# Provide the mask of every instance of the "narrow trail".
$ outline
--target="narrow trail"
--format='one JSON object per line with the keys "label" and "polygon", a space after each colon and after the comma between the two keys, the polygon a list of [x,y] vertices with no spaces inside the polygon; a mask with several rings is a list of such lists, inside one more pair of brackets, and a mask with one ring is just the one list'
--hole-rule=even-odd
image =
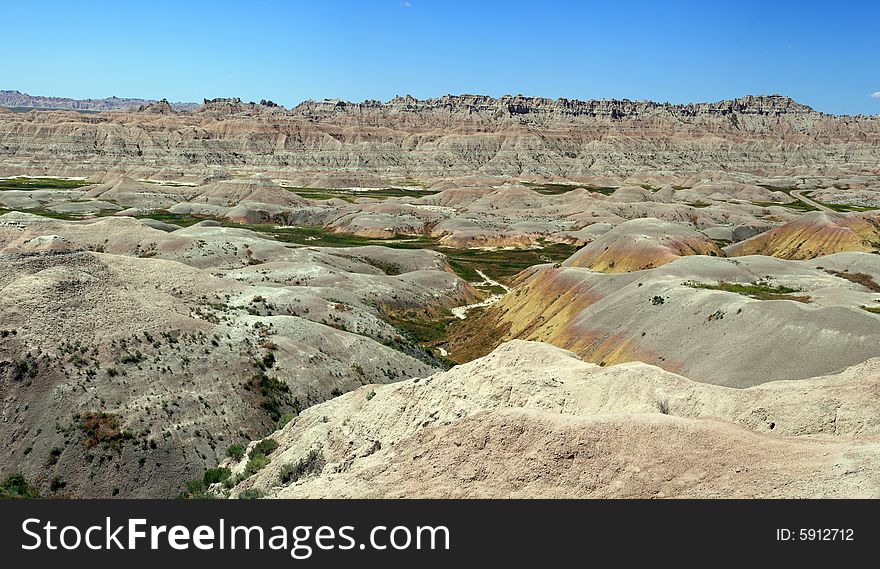
{"label": "narrow trail", "polygon": [[[463,320],[467,318],[467,312],[471,309],[489,306],[499,301],[503,296],[503,294],[493,294],[481,302],[463,306],[452,308],[451,312],[456,317]],[[483,281],[470,284],[477,286],[496,286],[502,288],[506,293],[511,289],[507,286],[495,280],[479,270],[475,270],[483,280]]]}
{"label": "narrow trail", "polygon": [[792,190],[789,194],[797,199],[806,204],[816,208],[822,211],[834,213],[834,210],[815,201],[811,199],[804,196],[802,193],[810,190]]}

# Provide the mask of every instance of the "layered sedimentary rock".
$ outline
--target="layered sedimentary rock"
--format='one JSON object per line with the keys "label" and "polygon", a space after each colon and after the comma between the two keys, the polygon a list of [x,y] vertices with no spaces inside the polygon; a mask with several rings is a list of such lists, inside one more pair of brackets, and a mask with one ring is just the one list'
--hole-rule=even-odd
{"label": "layered sedimentary rock", "polygon": [[729,256],[758,255],[765,255],[789,259],[809,259],[838,252],[851,251],[876,252],[880,251],[880,214],[875,212],[842,214],[826,212],[815,212],[805,214],[799,218],[774,229],[728,247],[726,251]]}
{"label": "layered sedimentary rock", "polygon": [[194,103],[168,103],[167,100],[155,101],[136,98],[120,98],[114,96],[102,99],[77,99],[58,97],[34,96],[14,90],[0,90],[0,106],[17,108],[49,109],[91,111],[126,110],[141,108],[153,104],[162,103],[177,110],[191,110],[199,106]]}
{"label": "layered sedimentary rock", "polygon": [[85,116],[61,111],[0,114],[0,170],[12,173],[125,173],[147,177],[161,170],[176,170],[179,175],[204,176],[219,167],[283,177],[306,173],[432,179],[461,176],[559,176],[569,178],[608,173],[651,172],[655,174],[719,170],[807,175],[838,169],[857,172],[876,171],[880,149],[880,129],[876,117],[828,116],[780,96],[749,97],[714,103],[678,105],[625,101],[584,101],[513,97],[494,98],[464,95],[421,101],[406,96],[384,103],[306,102],[289,111],[268,102],[252,104],[233,99],[209,100],[193,113],[157,112],[154,106],[138,112],[111,112]]}
{"label": "layered sedimentary rock", "polygon": [[521,273],[517,286],[498,303],[462,327],[451,343],[451,352],[463,360],[483,355],[504,341],[515,338],[542,341],[571,350],[588,361],[608,366],[631,361],[647,362],[697,381],[742,388],[776,380],[804,378],[836,371],[878,355],[880,343],[880,316],[862,307],[877,308],[880,256],[864,253],[841,253],[806,262],[752,256],[729,259],[707,256],[684,256],[657,268],[626,273],[605,274],[578,267],[542,265]]}
{"label": "layered sedimentary rock", "polygon": [[605,272],[627,272],[657,267],[683,256],[694,255],[724,256],[719,247],[703,234],[684,226],[648,218],[628,221],[611,230],[584,247],[564,262],[564,266],[583,267]]}
{"label": "layered sedimentary rock", "polygon": [[0,479],[19,472],[47,495],[55,477],[63,482],[63,495],[81,497],[172,497],[182,490],[184,482],[218,463],[230,445],[266,435],[282,417],[365,383],[380,383],[433,373],[440,365],[386,321],[391,310],[440,310],[476,299],[476,291],[451,272],[443,256],[431,251],[405,251],[373,247],[340,251],[300,248],[293,250],[251,232],[208,224],[161,230],[130,218],[106,218],[90,221],[68,222],[11,212],[0,217]]}

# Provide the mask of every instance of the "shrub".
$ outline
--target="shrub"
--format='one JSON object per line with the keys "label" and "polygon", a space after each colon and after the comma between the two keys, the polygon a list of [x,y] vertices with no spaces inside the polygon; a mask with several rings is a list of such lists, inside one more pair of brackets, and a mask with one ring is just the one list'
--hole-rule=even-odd
{"label": "shrub", "polygon": [[126,353],[120,360],[120,363],[125,364],[135,364],[139,363],[143,361],[144,357],[140,351],[136,351],[135,354]]}
{"label": "shrub", "polygon": [[24,359],[15,361],[13,364],[13,379],[20,380],[26,377],[33,378],[36,376],[38,369],[38,364],[29,356]]}
{"label": "shrub", "polygon": [[[300,409],[300,405],[298,399],[291,397],[289,388],[286,383],[277,378],[268,376],[265,372],[261,371],[252,376],[250,380],[244,385],[246,389],[258,391],[261,397],[260,407],[268,413],[271,420],[276,422],[281,418],[284,411],[290,409],[298,413]],[[258,361],[259,365],[263,363]]]}
{"label": "shrub", "polygon": [[186,490],[177,495],[179,499],[202,499],[211,498],[212,496],[205,493],[206,487],[203,479],[194,479],[186,482]]}
{"label": "shrub", "polygon": [[277,449],[279,445],[273,438],[267,438],[262,440],[254,446],[250,453],[250,457],[252,458],[256,455],[262,455],[267,456]]}
{"label": "shrub", "polygon": [[187,482],[186,487],[188,493],[193,495],[203,493],[205,487],[204,483],[202,479],[194,479]]}
{"label": "shrub", "polygon": [[121,430],[116,416],[105,412],[86,412],[79,416],[80,427],[87,437],[83,443],[87,448],[91,448],[101,443],[108,447],[118,447],[127,439],[133,438],[132,434]]}
{"label": "shrub", "polygon": [[670,410],[669,404],[667,400],[659,400],[657,403],[657,407],[660,413],[665,414],[669,414]]}
{"label": "shrub", "polygon": [[246,465],[245,470],[245,475],[250,476],[254,474],[266,466],[269,462],[268,458],[262,454],[254,454],[252,453]]}
{"label": "shrub", "polygon": [[319,474],[325,465],[325,461],[322,452],[313,448],[305,458],[301,458],[298,462],[289,464],[282,468],[279,477],[282,484],[290,484],[298,480],[305,475]]}
{"label": "shrub", "polygon": [[50,486],[51,492],[57,492],[65,487],[66,487],[67,483],[61,478],[56,475],[51,482]]}
{"label": "shrub", "polygon": [[207,487],[215,483],[221,482],[230,477],[231,473],[230,469],[221,467],[208,469],[204,474],[203,479],[204,486]]}
{"label": "shrub", "polygon": [[58,461],[58,459],[62,453],[62,448],[55,447],[50,450],[46,465],[49,466],[55,465]]}
{"label": "shrub", "polygon": [[227,448],[226,455],[234,460],[239,461],[244,457],[245,451],[244,447],[238,443],[234,443]]}
{"label": "shrub", "polygon": [[37,490],[29,484],[23,476],[19,474],[13,474],[5,479],[0,485],[0,499],[38,499],[40,496]]}
{"label": "shrub", "polygon": [[287,424],[296,417],[296,413],[283,413],[276,423],[276,430],[280,430]]}
{"label": "shrub", "polygon": [[265,495],[265,493],[258,489],[254,488],[251,488],[244,491],[239,495],[239,499],[251,500],[252,499],[262,499]]}

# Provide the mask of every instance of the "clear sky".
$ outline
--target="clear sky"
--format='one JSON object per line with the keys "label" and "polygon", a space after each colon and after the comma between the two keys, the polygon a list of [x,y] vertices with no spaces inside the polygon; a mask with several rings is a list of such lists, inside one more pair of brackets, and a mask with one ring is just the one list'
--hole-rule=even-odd
{"label": "clear sky", "polygon": [[880,1],[699,1],[451,0],[169,1],[118,0],[102,2],[8,2],[0,11],[6,24],[0,37],[0,89],[15,89],[35,95],[102,98],[110,95],[200,102],[204,97],[237,96],[246,101],[266,98],[290,107],[305,99],[387,100],[396,95],[411,94],[419,98],[466,93],[493,95],[518,94],[549,97],[646,99],[678,103],[727,99],[749,94],[784,94],[824,112],[847,114],[880,114]]}

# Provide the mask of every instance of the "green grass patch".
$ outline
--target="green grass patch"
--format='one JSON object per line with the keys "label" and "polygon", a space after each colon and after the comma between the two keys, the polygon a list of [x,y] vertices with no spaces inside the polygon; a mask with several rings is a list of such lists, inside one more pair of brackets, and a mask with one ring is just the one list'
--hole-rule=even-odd
{"label": "green grass patch", "polygon": [[27,190],[50,189],[74,189],[95,184],[89,180],[74,180],[51,178],[38,178],[16,177],[12,178],[0,179],[0,191],[7,190]]}
{"label": "green grass patch", "polygon": [[733,283],[722,281],[715,284],[707,283],[686,282],[685,285],[696,289],[700,289],[717,290],[739,294],[758,300],[792,300],[802,302],[810,302],[810,296],[795,296],[791,293],[801,292],[799,290],[781,286],[773,286],[760,282],[748,284]]}
{"label": "green grass patch", "polygon": [[818,211],[817,208],[802,201],[791,193],[799,188],[795,187],[783,187],[764,184],[756,184],[759,186],[771,191],[777,191],[785,193],[792,201],[789,203],[765,202],[753,202],[754,204],[762,207],[777,206],[785,207],[801,211]]}
{"label": "green grass patch", "polygon": [[861,308],[864,310],[874,314],[880,314],[880,306],[862,306]]}
{"label": "green grass patch", "polygon": [[15,211],[37,215],[48,218],[70,221],[80,220],[86,217],[86,214],[61,213],[52,211],[42,208],[20,209],[14,209],[0,208],[0,215],[2,215]]}
{"label": "green grass patch", "polygon": [[176,214],[162,211],[136,216],[137,219],[150,219],[166,223],[178,225],[182,227],[187,227],[213,218],[196,216],[185,214]]}
{"label": "green grass patch", "polygon": [[450,249],[442,247],[430,247],[448,256],[451,267],[463,278],[471,282],[476,282],[482,280],[476,273],[477,268],[494,279],[506,283],[515,275],[527,268],[538,264],[562,262],[577,251],[577,246],[562,243],[542,242],[541,248],[527,249],[506,249],[492,250],[470,249]]}
{"label": "green grass patch", "polygon": [[[136,217],[140,219],[150,219],[186,227],[208,220],[216,221],[225,227],[248,229],[262,234],[281,242],[304,246],[325,247],[355,247],[375,245],[401,249],[431,249],[445,254],[448,258],[450,266],[459,276],[472,283],[482,280],[475,270],[481,270],[494,279],[504,282],[524,269],[537,264],[561,262],[573,254],[578,248],[568,244],[548,242],[539,243],[539,247],[528,249],[505,249],[493,250],[452,248],[440,246],[438,239],[427,235],[413,236],[398,236],[391,238],[371,238],[335,232],[316,226],[297,226],[281,227],[271,224],[238,224],[219,218],[158,211]],[[84,216],[40,210],[16,210],[52,218],[72,221],[79,220]],[[0,215],[14,210],[0,208]]]}
{"label": "green grass patch", "polygon": [[816,211],[816,208],[799,200],[788,203],[772,202],[753,202],[753,205],[761,207],[784,207],[795,210],[802,211]]}
{"label": "green grass patch", "polygon": [[[439,239],[425,235],[413,236],[399,236],[392,238],[371,238],[335,232],[316,226],[298,226],[280,227],[269,224],[236,224],[225,220],[215,219],[224,226],[248,229],[268,236],[275,240],[298,245],[320,247],[356,247],[374,245],[400,249],[431,249],[442,253],[447,256],[451,268],[466,281],[475,282],[482,280],[475,270],[479,269],[496,280],[504,281],[523,270],[536,264],[562,262],[578,249],[573,245],[551,242],[539,242],[539,248],[525,249],[504,249],[494,250],[450,248],[439,245]],[[163,215],[152,214],[146,217],[180,225],[193,221],[190,217],[167,213]],[[211,218],[195,217],[200,221]]]}
{"label": "green grass patch", "polygon": [[563,194],[576,189],[582,188],[592,192],[596,192],[605,195],[610,195],[618,188],[614,187],[601,187],[581,184],[565,183],[546,183],[522,182],[522,185],[538,193],[545,195],[556,195]]}
{"label": "green grass patch", "polygon": [[497,294],[502,295],[506,294],[507,290],[501,286],[495,285],[486,286],[482,285],[477,287],[478,289],[491,295]]}
{"label": "green grass patch", "polygon": [[453,320],[452,317],[435,319],[423,318],[405,318],[392,316],[388,318],[394,326],[421,345],[426,346],[433,345],[445,341],[447,335],[446,331],[446,327],[449,322]]}
{"label": "green grass patch", "polygon": [[845,204],[825,202],[818,202],[818,200],[814,200],[818,203],[835,211],[843,213],[852,212],[857,212],[876,211],[880,208],[874,207],[859,206],[852,204]]}

